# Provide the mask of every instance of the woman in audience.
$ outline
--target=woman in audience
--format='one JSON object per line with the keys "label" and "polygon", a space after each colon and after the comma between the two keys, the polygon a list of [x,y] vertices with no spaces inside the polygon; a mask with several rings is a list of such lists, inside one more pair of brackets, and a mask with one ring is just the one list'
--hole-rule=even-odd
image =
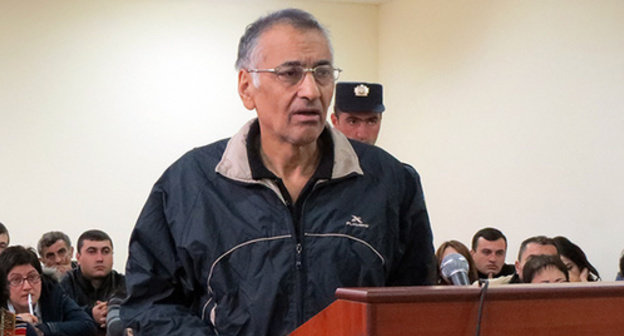
{"label": "woman in audience", "polygon": [[442,275],[440,271],[440,266],[443,259],[449,254],[454,253],[458,253],[462,255],[467,260],[469,265],[468,276],[470,283],[472,283],[478,280],[478,275],[476,267],[467,247],[462,243],[456,240],[451,240],[443,243],[439,246],[436,252],[436,256],[438,268],[438,274],[437,285],[450,285],[452,284],[449,279],[445,279]]}
{"label": "woman in audience", "polygon": [[93,320],[70,298],[65,294],[55,280],[46,275],[42,275],[41,265],[34,251],[20,246],[12,246],[0,253],[0,274],[4,274],[7,284],[3,287],[8,290],[8,298],[5,303],[8,309],[16,314],[17,318],[28,323],[28,336],[33,335],[41,336],[54,335],[79,336],[95,335],[96,326]]}
{"label": "woman in audience", "polygon": [[522,278],[525,283],[552,283],[569,282],[569,275],[566,266],[558,256],[552,255],[535,255],[529,257],[523,268]]}
{"label": "woman in audience", "polygon": [[560,255],[561,259],[566,266],[569,274],[569,282],[579,282],[596,281],[600,280],[599,274],[595,267],[589,262],[585,254],[580,247],[573,243],[568,239],[562,236],[558,236],[553,238],[554,241]]}

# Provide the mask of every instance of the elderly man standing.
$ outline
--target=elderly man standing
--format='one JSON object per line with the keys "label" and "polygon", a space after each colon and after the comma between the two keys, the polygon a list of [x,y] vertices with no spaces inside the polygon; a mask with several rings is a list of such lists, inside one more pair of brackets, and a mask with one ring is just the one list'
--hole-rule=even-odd
{"label": "elderly man standing", "polygon": [[286,9],[264,16],[248,26],[240,41],[237,61],[239,94],[245,107],[256,110],[257,118],[248,123],[232,138],[190,151],[170,167],[155,185],[132,233],[126,272],[128,296],[121,309],[121,318],[139,335],[286,335],[331,303],[337,287],[357,286],[429,285],[434,271],[432,236],[419,178],[416,173],[379,148],[350,141],[326,123],[326,116],[339,70],[333,64],[333,57],[327,33],[309,13],[295,9]]}

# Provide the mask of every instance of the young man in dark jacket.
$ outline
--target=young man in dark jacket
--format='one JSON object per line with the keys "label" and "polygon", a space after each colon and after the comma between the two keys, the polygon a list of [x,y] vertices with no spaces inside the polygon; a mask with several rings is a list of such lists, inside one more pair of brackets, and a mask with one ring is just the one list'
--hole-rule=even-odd
{"label": "young man in dark jacket", "polygon": [[339,70],[333,66],[333,57],[327,33],[311,15],[300,10],[288,9],[270,14],[249,25],[240,42],[237,64],[239,94],[246,109],[256,109],[257,118],[249,122],[233,137],[189,152],[169,168],[155,185],[132,233],[126,272],[128,297],[121,308],[121,318],[139,335],[285,335],[330,304],[338,287],[420,285],[431,284],[434,270],[432,235],[418,175],[380,148],[348,139],[325,122]]}
{"label": "young man in dark jacket", "polygon": [[67,273],[61,282],[61,286],[70,297],[76,301],[99,326],[98,335],[104,335],[106,331],[106,319],[108,311],[108,301],[112,298],[125,298],[125,277],[113,270],[113,243],[108,234],[99,230],[89,230],[81,234],[78,240],[76,257],[79,267]]}

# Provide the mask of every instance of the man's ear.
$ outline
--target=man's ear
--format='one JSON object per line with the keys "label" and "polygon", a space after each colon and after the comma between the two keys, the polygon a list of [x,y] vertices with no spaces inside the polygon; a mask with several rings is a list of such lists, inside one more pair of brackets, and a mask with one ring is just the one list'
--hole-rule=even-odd
{"label": "man's ear", "polygon": [[515,262],[515,266],[516,274],[518,274],[519,278],[520,276],[521,278],[522,270],[520,267],[520,263],[517,259]]}
{"label": "man's ear", "polygon": [[336,127],[338,123],[338,118],[335,112],[331,114],[330,118],[333,126]]}
{"label": "man's ear", "polygon": [[70,247],[70,256],[73,256],[74,254],[74,247],[72,247],[74,246]]}
{"label": "man's ear", "polygon": [[255,102],[253,98],[255,87],[253,83],[253,79],[251,74],[245,70],[241,69],[238,74],[238,91],[242,101],[245,107],[249,110],[253,110],[255,107]]}

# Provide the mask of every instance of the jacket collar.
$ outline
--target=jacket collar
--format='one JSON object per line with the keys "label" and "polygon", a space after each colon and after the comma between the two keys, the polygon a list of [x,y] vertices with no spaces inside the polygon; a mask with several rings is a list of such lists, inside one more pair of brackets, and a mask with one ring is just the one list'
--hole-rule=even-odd
{"label": "jacket collar", "polygon": [[[258,122],[256,117],[245,124],[228,142],[220,161],[214,170],[220,174],[231,179],[248,183],[254,183],[248,159],[247,150],[247,137],[250,128],[253,123]],[[363,175],[357,155],[348,140],[343,134],[331,127],[326,123],[325,127],[329,132],[333,141],[334,159],[332,167],[331,179],[341,178],[351,174],[356,174]]]}

